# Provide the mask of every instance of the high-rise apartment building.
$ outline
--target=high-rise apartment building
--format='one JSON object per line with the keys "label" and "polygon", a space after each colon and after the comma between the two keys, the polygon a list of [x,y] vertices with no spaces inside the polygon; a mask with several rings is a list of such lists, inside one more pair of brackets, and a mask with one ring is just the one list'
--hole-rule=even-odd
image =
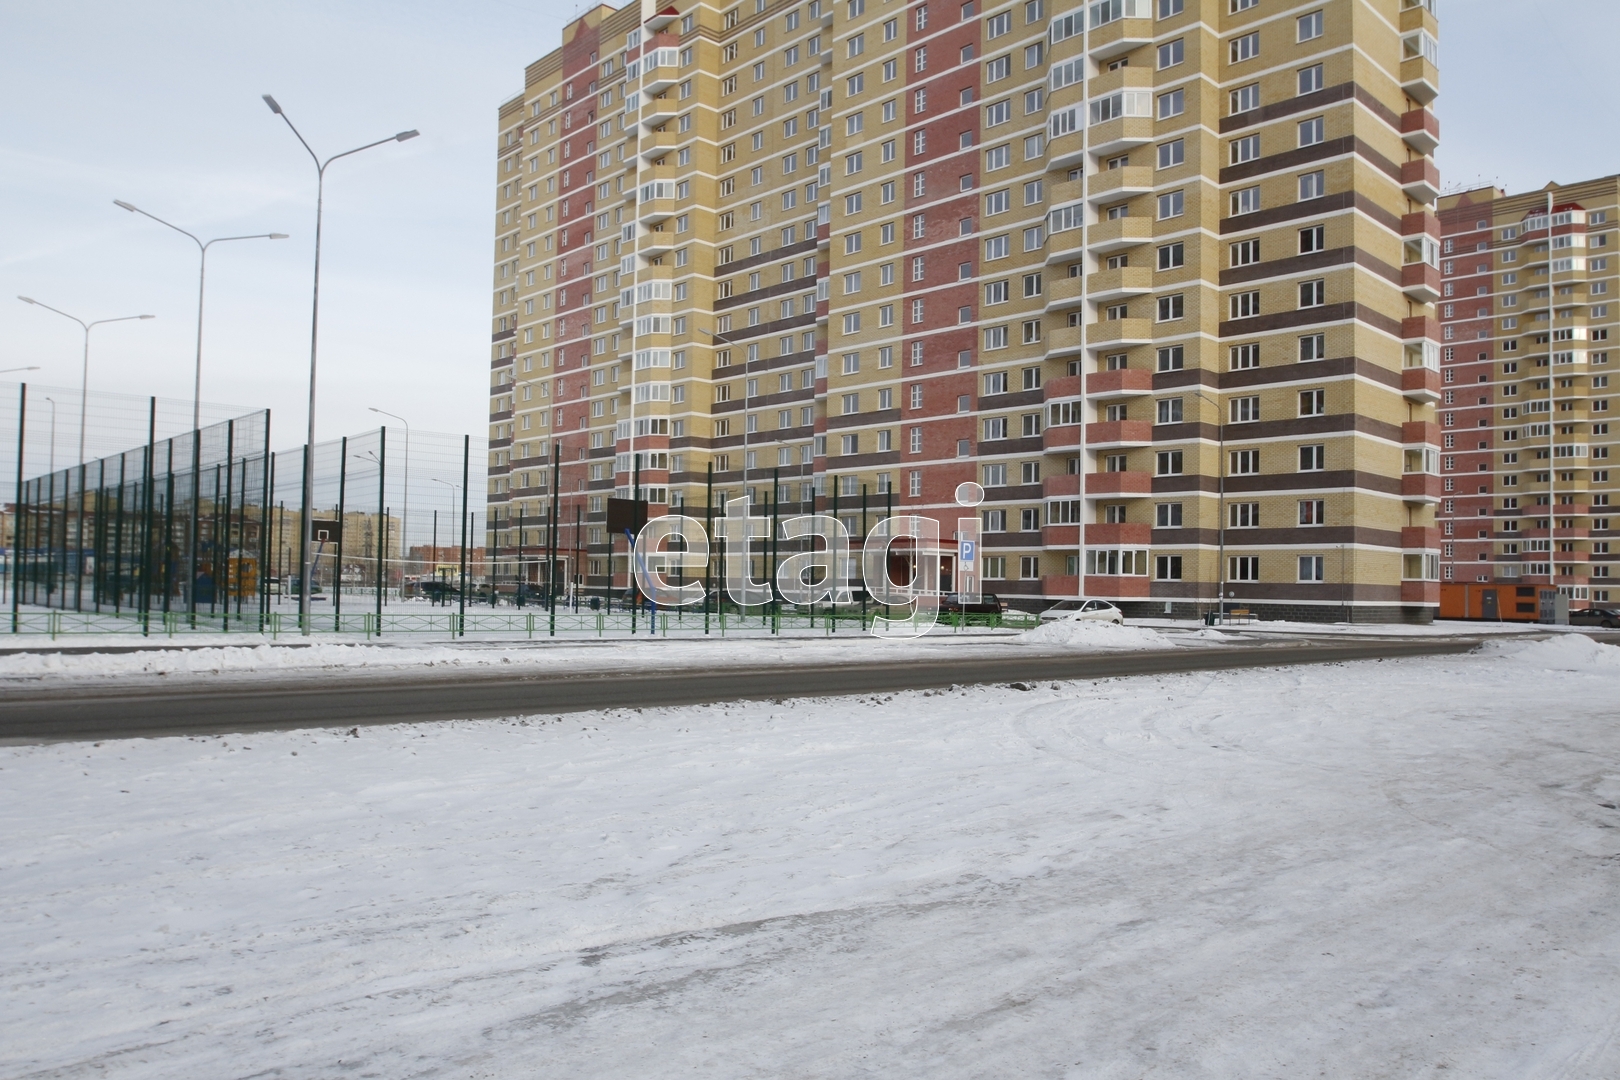
{"label": "high-rise apartment building", "polygon": [[1620,596],[1620,581],[1610,585],[1620,485],[1610,479],[1619,438],[1611,431],[1610,380],[1620,372],[1610,361],[1610,342],[1620,318],[1616,304],[1620,177],[1610,177],[1511,196],[1493,187],[1464,192],[1442,199],[1443,457],[1442,576],[1460,614],[1483,615],[1484,589],[1463,596],[1462,585],[1515,585],[1515,608],[1492,613],[1533,618],[1541,589],[1560,588],[1577,608]]}
{"label": "high-rise apartment building", "polygon": [[597,8],[567,26],[563,46],[529,67],[523,93],[500,107],[488,543],[498,566],[536,562],[551,498],[558,498],[562,554],[591,588],[625,583],[624,543],[606,535],[606,498],[639,482],[652,503],[694,509],[728,500],[837,514],[856,528],[888,507],[936,516],[951,536],[959,483],[980,483],[984,588],[1028,608],[1077,593],[1116,600],[1132,613],[1190,612],[1215,603],[1304,618],[1428,619],[1439,597],[1439,233],[1436,166],[1437,25],[1431,0],[1145,0],[958,2],[744,0],[737,5]]}

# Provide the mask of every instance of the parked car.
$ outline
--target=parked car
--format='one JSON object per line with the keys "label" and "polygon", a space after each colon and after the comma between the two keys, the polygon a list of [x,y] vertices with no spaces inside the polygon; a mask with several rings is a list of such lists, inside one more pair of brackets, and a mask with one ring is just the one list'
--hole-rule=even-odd
{"label": "parked car", "polygon": [[1103,621],[1122,624],[1124,620],[1122,611],[1110,602],[1099,600],[1089,600],[1071,599],[1061,601],[1042,611],[1040,617],[1042,622],[1070,619],[1080,621]]}
{"label": "parked car", "polygon": [[993,594],[981,594],[979,601],[964,601],[960,594],[950,593],[943,597],[940,606],[940,611],[946,613],[981,614],[1003,614],[1008,609],[1006,603]]}
{"label": "parked car", "polygon": [[1570,611],[1569,620],[1570,625],[1593,626],[1611,629],[1620,629],[1620,609],[1593,607],[1589,607],[1585,609]]}

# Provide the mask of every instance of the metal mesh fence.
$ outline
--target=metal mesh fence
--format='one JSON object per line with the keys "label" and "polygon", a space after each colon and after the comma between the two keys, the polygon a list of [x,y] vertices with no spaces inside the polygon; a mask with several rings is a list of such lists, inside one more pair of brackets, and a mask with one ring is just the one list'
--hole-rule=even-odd
{"label": "metal mesh fence", "polygon": [[47,624],[55,632],[115,632],[125,624],[143,631],[280,629],[299,606],[305,556],[311,560],[311,629],[346,630],[354,615],[380,617],[389,604],[465,604],[484,576],[481,509],[488,470],[486,444],[466,436],[387,427],[315,445],[310,505],[303,504],[305,449],[270,451],[270,413],[213,404],[200,406],[201,429],[193,432],[190,401],[74,390],[36,385],[0,384],[0,484],[4,505],[1,582],[13,632],[33,632]]}
{"label": "metal mesh fence", "polygon": [[[76,394],[54,388],[19,386],[11,406],[8,472],[8,588],[14,629],[23,606],[135,615],[148,620],[152,612],[204,610],[221,618],[260,613],[259,582],[267,477],[269,412],[249,412],[192,431],[190,402],[94,393],[81,402]],[[119,438],[135,446],[92,459],[88,455]],[[71,450],[60,446],[64,426],[72,431]],[[215,416],[229,407],[210,406],[205,416]],[[70,422],[64,425],[63,405],[72,405]],[[62,455],[73,463],[56,468]]]}

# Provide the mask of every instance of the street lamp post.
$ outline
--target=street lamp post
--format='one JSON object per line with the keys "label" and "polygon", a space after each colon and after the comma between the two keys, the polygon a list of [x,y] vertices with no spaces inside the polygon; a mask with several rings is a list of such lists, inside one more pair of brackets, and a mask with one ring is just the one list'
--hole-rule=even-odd
{"label": "street lamp post", "polygon": [[39,366],[35,365],[33,366],[19,367],[8,369],[0,369],[0,374],[4,374],[22,371],[31,371],[40,370]]}
{"label": "street lamp post", "polygon": [[190,542],[188,546],[186,589],[188,612],[194,626],[196,607],[195,591],[196,575],[196,552],[198,540],[200,505],[200,395],[207,250],[216,243],[250,239],[286,240],[288,233],[274,233],[219,237],[204,241],[192,233],[128,202],[114,199],[114,205],[133,213],[140,214],[189,238],[197,245],[199,252],[199,283],[194,376]]}
{"label": "street lamp post", "polygon": [[403,494],[402,523],[401,531],[402,567],[407,563],[409,547],[408,542],[409,472],[410,425],[402,416],[373,407],[367,407],[371,411],[400,421],[405,429],[405,436],[403,478],[404,489]]}
{"label": "street lamp post", "polygon": [[154,319],[154,315],[147,314],[98,320],[87,322],[65,312],[25,296],[18,296],[20,300],[31,305],[38,306],[67,318],[79,324],[84,332],[83,359],[82,363],[80,417],[78,448],[79,465],[84,465],[88,372],[90,331],[93,327],[104,324],[125,321]]}
{"label": "street lamp post", "polygon": [[[315,234],[312,297],[312,315],[306,451],[303,474],[303,500],[306,511],[302,525],[305,535],[303,567],[304,580],[308,582],[313,554],[312,521],[307,511],[313,498],[316,397],[320,260],[325,170],[334,161],[392,141],[402,142],[417,136],[419,132],[413,129],[331,156],[323,162],[310,146],[273,97],[266,93],[262,98],[273,113],[281,117],[310,156],[317,169],[317,208]],[[309,618],[310,610],[309,590],[305,588],[300,591],[300,616],[301,632],[307,636],[310,632]]]}
{"label": "street lamp post", "polygon": [[56,434],[56,403],[54,398],[47,396],[45,400],[50,404],[50,416],[48,466],[48,474],[54,474],[54,454]]}

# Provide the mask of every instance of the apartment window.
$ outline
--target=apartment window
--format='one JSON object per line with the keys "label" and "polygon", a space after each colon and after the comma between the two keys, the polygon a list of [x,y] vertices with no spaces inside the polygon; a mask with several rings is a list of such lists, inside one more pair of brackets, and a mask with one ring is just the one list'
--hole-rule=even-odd
{"label": "apartment window", "polygon": [[1183,451],[1175,450],[1173,451],[1160,451],[1156,453],[1156,475],[1181,475],[1183,471]]}
{"label": "apartment window", "polygon": [[1256,449],[1231,451],[1229,455],[1229,473],[1233,475],[1251,475],[1260,473],[1260,451]]}
{"label": "apartment window", "polygon": [[1181,64],[1185,59],[1185,39],[1177,39],[1161,45],[1157,48],[1157,67],[1161,70]]}
{"label": "apartment window", "polygon": [[1258,528],[1260,524],[1260,504],[1256,503],[1239,502],[1228,505],[1228,526],[1234,528]]}
{"label": "apartment window", "polygon": [[1321,251],[1325,249],[1325,226],[1318,225],[1299,231],[1299,250],[1302,255]]}
{"label": "apartment window", "polygon": [[1260,239],[1251,239],[1232,244],[1230,248],[1230,264],[1235,267],[1254,264],[1260,262]]}
{"label": "apartment window", "polygon": [[1182,423],[1184,419],[1184,402],[1181,397],[1162,399],[1157,402],[1156,415],[1156,423],[1163,424]]}
{"label": "apartment window", "polygon": [[1234,556],[1229,559],[1229,567],[1228,580],[1241,582],[1248,581],[1260,581],[1259,556]]}
{"label": "apartment window", "polygon": [[1185,141],[1180,138],[1171,142],[1159,145],[1157,149],[1157,168],[1164,169],[1183,164],[1185,159]]}
{"label": "apartment window", "polygon": [[1232,295],[1230,302],[1231,319],[1256,317],[1260,314],[1260,291],[1250,291]]}
{"label": "apartment window", "polygon": [[1300,526],[1313,525],[1321,525],[1325,523],[1325,500],[1319,499],[1311,499],[1298,501],[1298,522]]}
{"label": "apartment window", "polygon": [[1158,208],[1158,218],[1162,220],[1182,216],[1185,206],[1183,191],[1180,190],[1160,195],[1157,202]]}
{"label": "apartment window", "polygon": [[1322,36],[1324,32],[1323,11],[1317,11],[1298,18],[1296,22],[1297,28],[1297,41],[1302,43]]}
{"label": "apartment window", "polygon": [[1160,121],[1184,114],[1185,109],[1185,92],[1181,88],[1159,96],[1158,101],[1157,114]]}
{"label": "apartment window", "polygon": [[1323,197],[1325,193],[1325,173],[1319,170],[1300,176],[1298,181],[1299,201],[1305,201]]}
{"label": "apartment window", "polygon": [[1257,185],[1233,193],[1230,200],[1231,216],[1237,216],[1255,212],[1261,209],[1261,188]]}
{"label": "apartment window", "polygon": [[1157,298],[1157,321],[1161,322],[1177,320],[1184,317],[1184,294],[1175,294]]}
{"label": "apartment window", "polygon": [[1321,471],[1325,469],[1325,446],[1321,444],[1303,446],[1299,447],[1299,471]]}
{"label": "apartment window", "polygon": [[1304,282],[1299,285],[1299,307],[1304,308],[1325,305],[1325,280],[1319,279],[1310,281]]}
{"label": "apartment window", "polygon": [[[1165,371],[1182,370],[1184,366],[1184,346],[1176,345],[1157,349],[1157,371]],[[1110,360],[1116,359],[1110,356]]]}
{"label": "apartment window", "polygon": [[1316,117],[1301,122],[1297,125],[1298,135],[1298,145],[1302,147],[1319,144],[1324,141],[1324,117]]}
{"label": "apartment window", "polygon": [[1239,164],[1259,159],[1261,152],[1260,136],[1256,134],[1234,140],[1229,145],[1229,155],[1232,164]]}
{"label": "apartment window", "polygon": [[983,420],[984,441],[998,441],[1008,439],[1008,420],[1004,417],[996,417]]}
{"label": "apartment window", "polygon": [[1184,265],[1184,243],[1179,242],[1157,248],[1157,269],[1161,271],[1179,268]]}
{"label": "apartment window", "polygon": [[1230,45],[1230,62],[1234,64],[1244,62],[1259,56],[1260,37],[1258,31],[1233,39]]}
{"label": "apartment window", "polygon": [[1297,94],[1303,95],[1319,91],[1323,88],[1323,67],[1320,63],[1297,71]]}
{"label": "apartment window", "polygon": [[1312,389],[1299,392],[1299,415],[1303,417],[1325,415],[1325,389]]}
{"label": "apartment window", "polygon": [[1299,361],[1304,362],[1320,360],[1325,358],[1325,334],[1318,334],[1306,335],[1299,338]]}
{"label": "apartment window", "polygon": [[1160,503],[1155,506],[1155,528],[1181,528],[1183,523],[1183,508],[1181,503]]}
{"label": "apartment window", "polygon": [[1253,84],[1232,91],[1230,95],[1230,114],[1237,114],[1257,109],[1260,104],[1260,91],[1259,84]]}

